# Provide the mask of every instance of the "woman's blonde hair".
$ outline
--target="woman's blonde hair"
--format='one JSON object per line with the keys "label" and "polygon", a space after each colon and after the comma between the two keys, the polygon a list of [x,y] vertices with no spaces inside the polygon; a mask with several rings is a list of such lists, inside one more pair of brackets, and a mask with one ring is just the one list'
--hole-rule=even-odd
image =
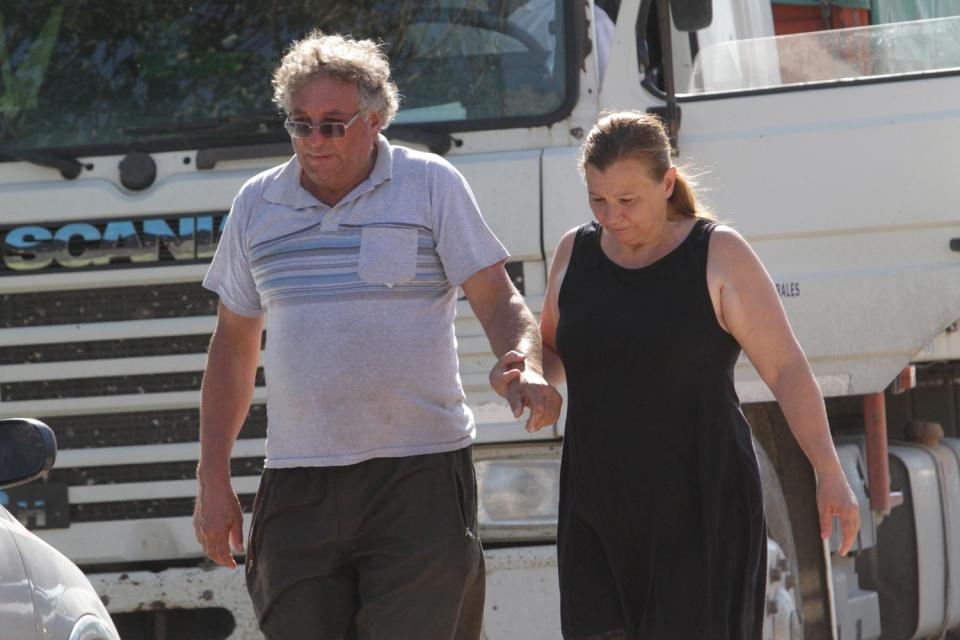
{"label": "woman's blonde hair", "polygon": [[[638,159],[645,163],[653,180],[661,181],[666,173],[673,165],[671,157],[671,147],[668,135],[660,119],[653,115],[636,111],[621,111],[603,115],[589,133],[582,147],[578,165],[582,176],[588,164],[602,171],[620,159]],[[698,203],[692,179],[678,168],[673,192],[668,201],[674,212],[689,217],[701,217],[713,219],[713,215],[707,211]]]}
{"label": "woman's blonde hair", "polygon": [[309,81],[319,77],[326,77],[356,83],[359,89],[361,110],[366,113],[379,112],[381,120],[381,129],[386,129],[398,111],[399,105],[399,92],[391,77],[389,61],[380,44],[372,40],[359,40],[337,34],[326,35],[316,29],[300,40],[293,43],[282,59],[272,78],[274,93],[273,101],[289,115],[292,95]]}

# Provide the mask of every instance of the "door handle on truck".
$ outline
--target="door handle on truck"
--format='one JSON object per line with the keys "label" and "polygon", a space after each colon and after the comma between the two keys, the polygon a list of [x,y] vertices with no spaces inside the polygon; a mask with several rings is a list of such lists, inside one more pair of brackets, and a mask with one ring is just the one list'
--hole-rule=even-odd
{"label": "door handle on truck", "polygon": [[951,250],[955,252],[960,252],[960,238],[951,238],[949,245]]}

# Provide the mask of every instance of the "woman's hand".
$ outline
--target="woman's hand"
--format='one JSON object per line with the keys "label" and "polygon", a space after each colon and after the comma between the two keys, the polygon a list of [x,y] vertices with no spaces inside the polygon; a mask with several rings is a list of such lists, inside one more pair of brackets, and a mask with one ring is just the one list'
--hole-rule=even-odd
{"label": "woman's hand", "polygon": [[839,517],[842,534],[842,541],[838,552],[840,556],[845,556],[852,545],[861,526],[859,504],[842,471],[838,468],[829,472],[818,474],[817,501],[822,539],[828,539],[831,534],[834,515]]}
{"label": "woman's hand", "polygon": [[509,351],[500,358],[491,370],[489,374],[489,381],[491,386],[497,394],[504,398],[508,398],[508,388],[510,383],[520,379],[522,372],[525,367],[525,355],[517,351]]}
{"label": "woman's hand", "polygon": [[525,407],[530,407],[530,414],[525,427],[527,431],[532,433],[546,426],[553,424],[558,420],[562,404],[562,398],[555,388],[548,384],[542,375],[526,367],[526,355],[517,351],[509,351],[501,357],[491,370],[489,380],[492,388],[501,396],[507,399],[515,419],[519,419]]}

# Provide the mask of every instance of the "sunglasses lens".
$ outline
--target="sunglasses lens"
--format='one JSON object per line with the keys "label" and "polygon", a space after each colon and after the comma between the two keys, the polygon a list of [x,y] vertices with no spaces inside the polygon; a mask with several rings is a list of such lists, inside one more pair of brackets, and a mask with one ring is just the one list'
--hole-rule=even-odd
{"label": "sunglasses lens", "polygon": [[347,127],[346,123],[339,122],[327,123],[320,123],[316,125],[311,125],[310,123],[297,121],[285,121],[284,125],[289,134],[293,137],[298,138],[306,138],[310,137],[311,129],[316,128],[322,137],[329,138],[341,138],[345,136]]}
{"label": "sunglasses lens", "polygon": [[310,128],[309,124],[293,121],[286,121],[284,125],[289,134],[294,137],[301,138],[309,137],[310,133]]}
{"label": "sunglasses lens", "polygon": [[342,138],[345,134],[345,127],[343,123],[324,123],[319,125],[319,131],[322,136],[328,138]]}

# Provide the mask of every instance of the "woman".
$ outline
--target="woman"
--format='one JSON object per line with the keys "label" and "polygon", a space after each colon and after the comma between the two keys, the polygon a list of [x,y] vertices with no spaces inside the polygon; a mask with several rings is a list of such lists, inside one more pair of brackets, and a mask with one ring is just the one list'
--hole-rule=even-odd
{"label": "woman", "polygon": [[[596,221],[567,232],[559,242],[550,274],[541,320],[546,378],[554,385],[567,381],[569,402],[562,466],[558,545],[563,635],[569,639],[760,639],[764,610],[766,535],[757,458],[734,388],[733,370],[742,348],[778,400],[798,442],[817,471],[821,536],[828,537],[833,515],[841,517],[844,555],[859,529],[858,504],[844,477],[830,436],[821,393],[789,325],[773,283],[753,251],[739,234],[699,213],[692,188],[672,164],[668,138],[656,117],[627,111],[602,118],[583,145],[580,165]],[[505,355],[490,374],[496,388],[503,393],[522,367],[522,354]]]}

